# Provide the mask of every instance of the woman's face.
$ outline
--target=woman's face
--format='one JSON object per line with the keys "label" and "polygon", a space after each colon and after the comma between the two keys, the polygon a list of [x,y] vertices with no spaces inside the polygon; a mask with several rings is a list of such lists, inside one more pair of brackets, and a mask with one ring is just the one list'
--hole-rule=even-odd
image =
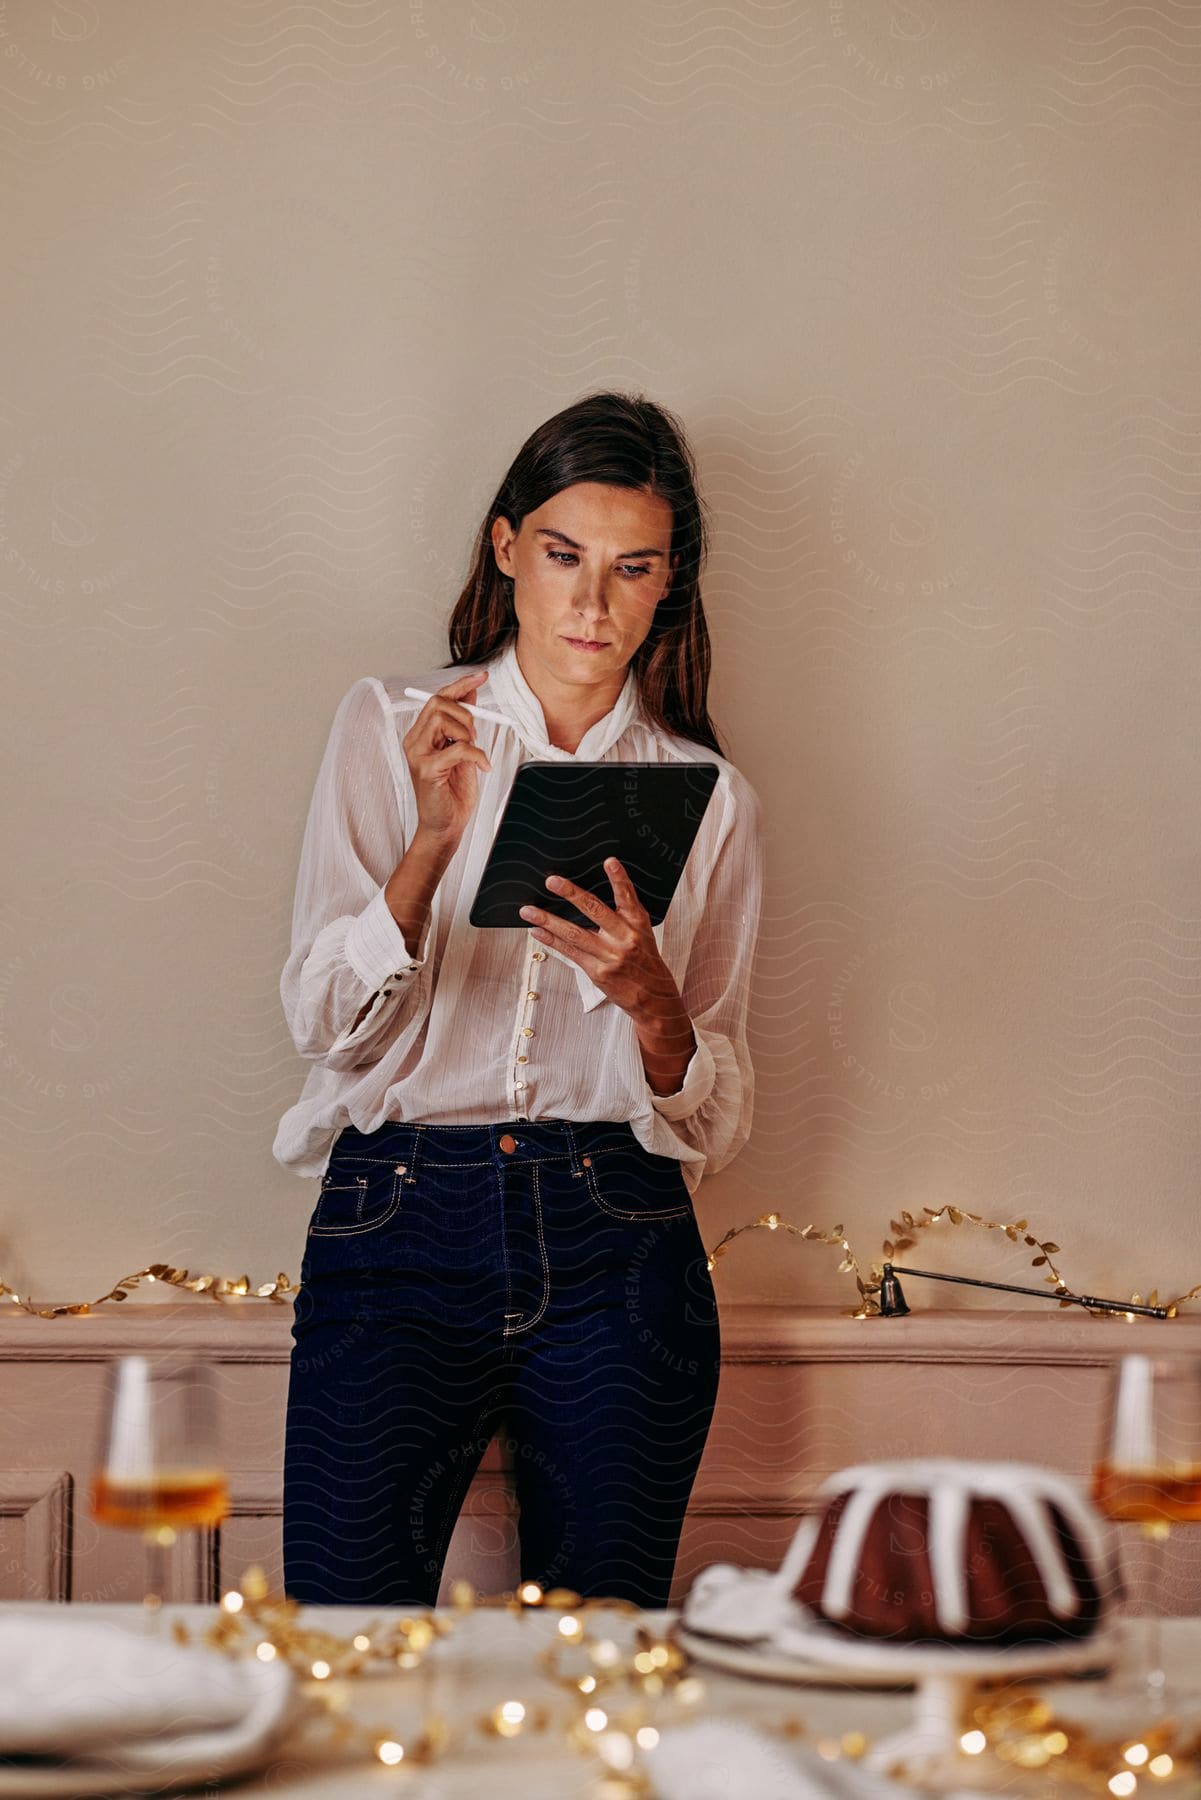
{"label": "woman's face", "polygon": [[580,483],[562,490],[524,518],[516,535],[505,517],[493,521],[492,538],[498,567],[513,578],[519,649],[525,666],[566,684],[588,687],[613,684],[623,673],[650,630],[657,604],[671,582],[669,562],[673,515],[667,501],[644,492],[596,483]]}

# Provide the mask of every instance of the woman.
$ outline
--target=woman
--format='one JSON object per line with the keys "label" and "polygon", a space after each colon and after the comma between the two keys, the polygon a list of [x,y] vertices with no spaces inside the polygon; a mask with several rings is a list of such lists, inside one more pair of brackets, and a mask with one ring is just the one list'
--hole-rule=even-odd
{"label": "woman", "polygon": [[[292,1333],[284,1471],[284,1586],[301,1603],[434,1604],[457,1513],[491,1436],[502,1429],[515,1480],[521,1580],[666,1606],[683,1520],[717,1397],[720,1342],[713,1287],[691,1200],[703,1170],[723,1167],[746,1141],[753,1094],[744,1023],[761,888],[761,816],[754,790],[721,754],[706,708],[710,648],[699,588],[707,537],[690,451],[673,416],[644,399],[599,392],[568,407],[534,432],[515,458],[478,534],[474,565],[450,620],[450,672],[356,680],[339,704],[306,824],[282,1000],[296,1049],[315,1064],[274,1140],[277,1161],[323,1182],[307,1235]],[[559,880],[557,886],[599,930],[529,909],[527,932],[473,929],[467,916],[514,773],[524,759],[718,761],[719,778],[666,920],[652,929],[625,870],[612,864],[610,906]],[[476,719],[466,700],[511,718],[513,728]],[[408,683],[435,693],[426,703],[404,697]]]}

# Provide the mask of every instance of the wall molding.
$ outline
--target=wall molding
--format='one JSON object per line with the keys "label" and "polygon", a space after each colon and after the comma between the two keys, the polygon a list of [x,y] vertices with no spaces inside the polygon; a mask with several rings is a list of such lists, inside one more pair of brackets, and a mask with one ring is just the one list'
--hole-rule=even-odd
{"label": "wall molding", "polygon": [[[1201,1312],[1169,1321],[1101,1317],[1032,1301],[1005,1308],[922,1309],[898,1319],[854,1319],[841,1309],[719,1300],[723,1363],[913,1362],[1098,1366],[1127,1351],[1172,1349],[1201,1354]],[[107,1304],[91,1315],[41,1319],[12,1308],[0,1309],[0,1359],[28,1362],[102,1362],[154,1342],[158,1350],[208,1354],[223,1362],[274,1363],[290,1359],[292,1304],[255,1301]]]}
{"label": "wall molding", "polygon": [[74,1482],[70,1471],[59,1469],[6,1469],[0,1471],[0,1518],[12,1549],[7,1551],[15,1566],[5,1569],[6,1586],[28,1601],[66,1602],[70,1597],[74,1508]]}
{"label": "wall molding", "polygon": [[[1164,1321],[1101,1318],[1031,1301],[1006,1309],[921,1310],[897,1320],[855,1319],[841,1309],[721,1300],[722,1385],[710,1443],[692,1495],[676,1582],[677,1598],[698,1568],[715,1559],[774,1566],[830,1470],[877,1455],[947,1454],[1041,1462],[1086,1479],[1095,1453],[1104,1368],[1123,1352],[1175,1350],[1201,1355],[1201,1316]],[[185,1534],[171,1565],[172,1597],[212,1602],[250,1563],[261,1563],[279,1586],[284,1411],[293,1303],[185,1301],[108,1305],[93,1315],[43,1319],[0,1309],[0,1363],[4,1364],[7,1428],[0,1502],[5,1538],[0,1600],[140,1597],[145,1563],[138,1535],[95,1526],[85,1506],[106,1364],[121,1354],[182,1355],[221,1366],[231,1510],[219,1529]],[[468,1574],[485,1591],[497,1591],[515,1578],[516,1516],[506,1433],[496,1433],[469,1488],[448,1558],[448,1575]],[[1201,1610],[1201,1539],[1181,1531],[1172,1547],[1170,1611]],[[1121,1538],[1134,1589],[1146,1589],[1145,1554],[1129,1527]]]}

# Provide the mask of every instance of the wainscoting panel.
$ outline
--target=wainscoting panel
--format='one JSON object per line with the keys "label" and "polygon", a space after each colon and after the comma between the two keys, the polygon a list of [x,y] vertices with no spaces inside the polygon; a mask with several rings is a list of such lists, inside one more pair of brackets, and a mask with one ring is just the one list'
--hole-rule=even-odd
{"label": "wainscoting panel", "polygon": [[[1095,1456],[1107,1370],[1120,1353],[1133,1350],[1201,1353],[1201,1317],[1131,1323],[1053,1309],[918,1311],[903,1319],[855,1321],[839,1311],[732,1303],[722,1308],[723,1372],[718,1407],[681,1545],[673,1597],[678,1602],[701,1567],[718,1560],[765,1567],[777,1565],[823,1477],[846,1464],[902,1456],[945,1455],[1040,1462],[1086,1481]],[[0,1315],[0,1355],[6,1399],[0,1472],[0,1600],[138,1601],[142,1593],[143,1551],[139,1536],[94,1524],[87,1509],[104,1375],[110,1358],[126,1353],[192,1355],[210,1364],[220,1400],[232,1510],[220,1529],[181,1538],[170,1592],[178,1599],[214,1600],[256,1562],[281,1589],[281,1463],[292,1307],[248,1301],[110,1306],[90,1316],[43,1320],[10,1310]],[[501,1433],[490,1446],[452,1536],[442,1591],[461,1576],[486,1593],[513,1587],[518,1576],[517,1518],[510,1473],[515,1446]],[[1168,1613],[1201,1613],[1201,1529],[1177,1528],[1163,1556],[1161,1599]],[[1153,1551],[1131,1527],[1118,1538],[1133,1601],[1145,1599]]]}

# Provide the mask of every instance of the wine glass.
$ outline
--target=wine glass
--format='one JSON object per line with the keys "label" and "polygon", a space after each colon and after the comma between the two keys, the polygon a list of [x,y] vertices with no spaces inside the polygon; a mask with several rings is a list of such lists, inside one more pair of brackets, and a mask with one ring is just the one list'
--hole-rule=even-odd
{"label": "wine glass", "polygon": [[[1168,1710],[1181,1711],[1186,1698],[1176,1681],[1170,1685],[1163,1665],[1161,1620],[1164,1546],[1174,1525],[1201,1521],[1201,1357],[1170,1353],[1122,1355],[1111,1374],[1102,1452],[1094,1470],[1092,1497],[1098,1511],[1117,1523],[1137,1523],[1151,1548],[1151,1571],[1146,1608],[1142,1680],[1134,1697],[1146,1705],[1153,1720],[1160,1720]],[[1196,1693],[1190,1690],[1190,1709]]]}
{"label": "wine glass", "polygon": [[99,1523],[141,1532],[146,1550],[143,1621],[149,1635],[162,1636],[161,1611],[167,1592],[170,1553],[179,1530],[217,1525],[227,1516],[229,1503],[226,1473],[219,1459],[213,1370],[200,1363],[156,1362],[138,1354],[116,1358],[109,1368],[90,1496],[90,1515]]}

